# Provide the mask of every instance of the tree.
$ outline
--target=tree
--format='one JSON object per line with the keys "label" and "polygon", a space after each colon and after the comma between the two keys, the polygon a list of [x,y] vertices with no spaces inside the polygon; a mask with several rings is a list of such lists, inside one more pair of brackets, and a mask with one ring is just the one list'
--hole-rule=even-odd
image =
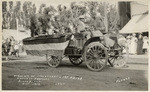
{"label": "tree", "polygon": [[35,37],[34,36],[39,34],[39,32],[41,24],[39,24],[38,19],[36,15],[31,15],[30,20],[30,28],[29,26],[31,33],[31,37]]}
{"label": "tree", "polygon": [[46,4],[41,4],[39,9],[39,13],[42,14],[43,12],[43,8],[46,7]]}
{"label": "tree", "polygon": [[22,8],[23,6],[24,19],[22,20],[26,21],[22,24],[24,24],[26,28],[30,28],[30,22],[31,24],[30,20],[31,16],[35,14],[36,6],[32,5],[32,2],[28,1],[26,1],[24,2]]}
{"label": "tree", "polygon": [[104,6],[101,6],[104,4],[100,3],[99,3],[95,1],[88,1],[90,2],[85,2],[84,4],[86,8],[86,12],[90,15],[90,20],[89,18],[87,22],[86,20],[86,24],[90,27],[92,27],[92,26],[96,29],[94,30],[99,30],[103,31],[104,29]]}
{"label": "tree", "polygon": [[[78,25],[80,21],[79,18],[80,20],[81,16],[85,16],[83,15],[87,13],[86,5],[85,7],[84,2],[80,2],[79,4],[75,2],[72,2],[70,5],[71,10],[70,8],[70,15],[69,13],[70,17],[70,18],[69,22],[70,20],[69,26],[70,24],[73,28],[74,26],[74,29],[77,29],[78,27]],[[75,31],[77,30],[72,30]],[[68,18],[67,17],[67,19],[68,19]]]}
{"label": "tree", "polygon": [[[94,25],[97,29],[99,24],[100,25],[101,24],[101,27],[105,26],[105,31],[107,26],[109,30],[109,31],[113,31],[119,28],[117,28],[117,27],[119,19],[118,17],[117,10],[115,5],[110,5],[109,3],[103,2],[97,3],[99,2],[95,2],[91,1],[93,2],[85,2],[85,5],[88,6],[88,10],[90,11],[90,14],[92,18],[89,24],[92,25]],[[101,20],[101,23],[100,22]]]}
{"label": "tree", "polygon": [[99,3],[97,11],[102,15],[100,16],[104,16],[102,17],[106,16],[104,14],[105,11],[104,7],[105,9],[104,3]]}
{"label": "tree", "polygon": [[22,9],[23,7],[23,11],[26,17],[28,16],[28,2],[26,0],[23,4]]}
{"label": "tree", "polygon": [[9,1],[9,9],[12,9],[13,7],[13,1]]}
{"label": "tree", "polygon": [[7,12],[7,1],[3,1],[2,4],[2,11],[3,13]]}
{"label": "tree", "polygon": [[60,12],[62,11],[61,5],[60,3],[57,7],[59,13]]}
{"label": "tree", "polygon": [[18,18],[18,25],[15,26],[17,26],[22,24],[21,19],[21,3],[22,2],[18,1],[17,0],[16,5],[14,9],[14,13],[17,20]]}
{"label": "tree", "polygon": [[14,1],[9,1],[9,7],[10,19],[9,23],[10,27],[10,29],[12,29],[11,25],[12,26],[11,22],[13,17],[14,11],[13,7],[14,9],[13,2]]}
{"label": "tree", "polygon": [[86,3],[88,4],[87,5],[89,9],[91,17],[94,19],[96,16],[97,9],[98,5],[98,2],[94,1],[90,1]]}
{"label": "tree", "polygon": [[7,28],[7,1],[3,1],[2,4],[2,15],[3,19],[2,24],[2,28]]}
{"label": "tree", "polygon": [[[41,28],[43,33],[45,34],[47,32],[47,29],[49,29],[50,27],[49,23],[51,18],[53,16],[56,11],[56,9],[53,6],[45,7],[45,5],[43,4],[41,5],[41,11],[43,7],[45,7],[42,12],[40,12],[41,14],[40,15],[42,15],[38,18],[40,23],[41,23]],[[42,13],[43,12],[43,13]]]}
{"label": "tree", "polygon": [[33,10],[34,15],[36,12],[36,8],[35,4],[33,4],[32,8]]}
{"label": "tree", "polygon": [[118,10],[117,12],[116,6],[112,5],[110,5],[110,9],[108,13],[109,26],[109,30],[112,31],[118,31],[119,29],[119,24],[118,24],[120,20],[119,21],[119,17]]}

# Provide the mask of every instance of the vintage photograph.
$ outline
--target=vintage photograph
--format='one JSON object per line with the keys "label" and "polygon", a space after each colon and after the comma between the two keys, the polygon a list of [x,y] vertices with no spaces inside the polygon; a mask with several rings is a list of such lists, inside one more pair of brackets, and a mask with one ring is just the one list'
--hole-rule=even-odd
{"label": "vintage photograph", "polygon": [[16,1],[10,0],[8,1],[2,0],[2,26],[2,64],[2,91],[21,90],[29,90],[34,91],[38,90],[53,91],[68,91],[66,90],[75,91],[148,91],[148,68],[149,40],[148,19],[149,14],[148,5],[148,0],[126,1],[109,0],[105,1],[97,0],[27,0],[20,0]]}

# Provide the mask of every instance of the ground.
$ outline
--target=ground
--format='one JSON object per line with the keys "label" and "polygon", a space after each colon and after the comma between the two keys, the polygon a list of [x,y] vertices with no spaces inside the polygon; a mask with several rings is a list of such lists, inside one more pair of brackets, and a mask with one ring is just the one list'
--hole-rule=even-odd
{"label": "ground", "polygon": [[132,91],[147,91],[148,89],[148,58],[146,57],[132,56],[130,57],[128,62],[127,63],[128,67],[120,68],[113,68],[108,65],[101,71],[99,72],[95,72],[91,71],[86,67],[85,63],[80,64],[82,65],[76,66],[72,65],[67,58],[63,59],[63,60],[58,68],[50,68],[45,60],[45,57],[29,56],[22,56],[18,58],[14,57],[10,57],[10,61],[5,61],[5,59],[2,63],[2,89],[5,90],[100,90],[98,91],[105,90],[112,90],[119,91],[123,90],[128,91],[134,90]]}

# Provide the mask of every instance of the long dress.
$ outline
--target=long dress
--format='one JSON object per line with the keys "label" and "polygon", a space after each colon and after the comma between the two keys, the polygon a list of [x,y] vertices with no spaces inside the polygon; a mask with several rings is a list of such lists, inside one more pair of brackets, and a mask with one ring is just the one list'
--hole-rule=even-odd
{"label": "long dress", "polygon": [[14,50],[14,43],[15,43],[13,39],[10,44],[11,44],[10,49],[11,56],[13,54]]}
{"label": "long dress", "polygon": [[131,40],[130,48],[129,53],[132,54],[136,54],[137,52],[137,43],[138,39],[136,37],[132,37]]}
{"label": "long dress", "polygon": [[141,38],[142,39],[138,39],[137,46],[137,54],[143,54],[143,49],[142,51],[143,45],[143,39]]}
{"label": "long dress", "polygon": [[145,38],[143,38],[144,44],[143,42],[143,47],[144,53],[148,53],[149,40],[147,37]]}
{"label": "long dress", "polygon": [[131,46],[131,39],[127,39],[127,41],[126,39],[127,45],[129,52],[130,54]]}

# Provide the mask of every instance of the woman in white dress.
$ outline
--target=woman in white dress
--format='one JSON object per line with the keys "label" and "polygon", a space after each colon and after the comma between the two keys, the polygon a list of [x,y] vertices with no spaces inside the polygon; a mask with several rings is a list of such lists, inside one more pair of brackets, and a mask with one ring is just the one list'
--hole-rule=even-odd
{"label": "woman in white dress", "polygon": [[131,36],[129,34],[126,39],[127,45],[127,47],[130,54],[130,50],[131,48],[130,49],[131,43]]}
{"label": "woman in white dress", "polygon": [[148,51],[149,41],[147,40],[149,40],[147,36],[144,36],[143,39],[144,43],[143,44],[143,50],[145,54],[149,52]]}
{"label": "woman in white dress", "polygon": [[136,54],[137,52],[137,44],[138,38],[137,40],[136,34],[132,34],[131,40],[130,51],[129,49],[131,55],[132,54]]}

